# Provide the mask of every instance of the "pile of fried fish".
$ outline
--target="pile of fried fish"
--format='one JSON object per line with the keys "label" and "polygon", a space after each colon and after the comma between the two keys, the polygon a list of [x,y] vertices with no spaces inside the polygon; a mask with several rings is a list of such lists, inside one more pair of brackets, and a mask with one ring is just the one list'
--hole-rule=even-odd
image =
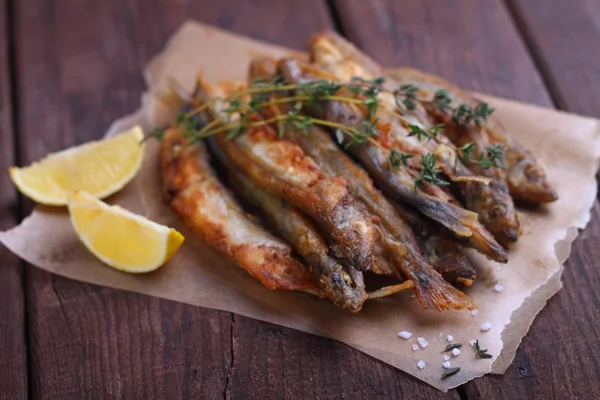
{"label": "pile of fried fish", "polygon": [[[495,262],[506,263],[508,247],[517,241],[521,232],[515,203],[540,204],[558,199],[543,170],[532,154],[507,135],[488,110],[481,122],[458,117],[448,110],[451,104],[461,104],[462,109],[472,110],[483,105],[469,94],[437,77],[410,69],[402,69],[391,78],[373,61],[336,33],[325,31],[310,38],[307,58],[291,57],[282,59],[256,58],[250,64],[247,84],[222,83],[211,84],[199,77],[197,89],[187,106],[188,113],[161,132],[161,168],[166,200],[185,222],[210,245],[271,289],[302,291],[328,299],[338,306],[357,313],[366,301],[412,288],[423,310],[474,309],[476,304],[458,288],[472,285],[476,278],[475,269],[463,249],[471,247]],[[297,88],[318,87],[323,81],[338,85],[324,97],[307,96]],[[386,286],[368,290],[365,283],[366,272],[391,278]],[[362,85],[367,82],[377,97],[377,108],[367,107],[364,90],[352,90],[352,84]],[[491,166],[482,162],[492,146],[500,150]],[[434,162],[433,170],[440,176],[423,180],[427,160]],[[364,132],[363,126],[369,126],[368,140],[358,140],[344,132]],[[242,97],[234,94],[244,93],[254,107],[242,109]],[[276,90],[270,90],[263,82],[277,82]],[[398,87],[403,88],[404,100],[398,103]],[[416,133],[433,132],[434,137],[422,137]],[[193,132],[215,133],[193,137]]]}

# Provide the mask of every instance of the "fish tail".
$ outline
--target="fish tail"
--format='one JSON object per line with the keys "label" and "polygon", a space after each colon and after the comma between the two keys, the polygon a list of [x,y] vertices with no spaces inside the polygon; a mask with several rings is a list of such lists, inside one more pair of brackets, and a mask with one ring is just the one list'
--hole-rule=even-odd
{"label": "fish tail", "polygon": [[422,268],[411,277],[414,283],[414,287],[415,293],[420,304],[423,309],[434,309],[438,311],[467,309],[471,310],[477,308],[474,302],[468,296],[445,281],[440,274],[431,268]]}
{"label": "fish tail", "polygon": [[482,226],[478,224],[471,227],[473,234],[467,239],[470,246],[478,250],[488,258],[499,263],[508,263],[508,256],[506,250],[494,239],[493,235]]}
{"label": "fish tail", "polygon": [[432,200],[427,200],[416,206],[421,212],[449,229],[457,235],[461,237],[470,237],[473,233],[470,228],[471,225],[477,222],[478,215],[475,213],[450,203],[446,203]]}
{"label": "fish tail", "polygon": [[413,281],[415,293],[420,304],[423,309],[434,309],[440,311],[449,310],[472,309],[476,308],[474,302],[466,295],[445,281],[441,275],[437,272],[417,253],[412,252],[402,244],[394,241],[386,240],[386,246],[388,249],[388,254],[393,257],[396,264],[406,278]]}

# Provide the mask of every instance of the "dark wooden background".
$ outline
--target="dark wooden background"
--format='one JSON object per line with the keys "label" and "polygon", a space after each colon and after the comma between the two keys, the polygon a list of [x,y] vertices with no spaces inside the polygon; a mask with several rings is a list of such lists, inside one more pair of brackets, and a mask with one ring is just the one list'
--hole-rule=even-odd
{"label": "dark wooden background", "polygon": [[[406,64],[442,75],[470,89],[600,118],[600,0],[263,0],[0,0],[0,167],[4,172],[11,165],[25,165],[53,151],[101,137],[113,120],[138,108],[144,87],[140,70],[185,19],[194,19],[271,42],[302,49],[308,36],[321,27],[335,28],[388,67]],[[577,239],[564,273],[564,289],[551,299],[535,321],[505,376],[486,376],[444,394],[387,365],[340,343],[234,315],[63,279],[25,264],[0,247],[0,398],[84,399],[217,398],[289,399],[328,398],[358,399],[395,398],[420,399],[600,399],[600,323],[599,312],[600,208],[596,202],[591,223]],[[0,229],[8,229],[29,213],[33,204],[18,195],[5,172],[0,173]]]}

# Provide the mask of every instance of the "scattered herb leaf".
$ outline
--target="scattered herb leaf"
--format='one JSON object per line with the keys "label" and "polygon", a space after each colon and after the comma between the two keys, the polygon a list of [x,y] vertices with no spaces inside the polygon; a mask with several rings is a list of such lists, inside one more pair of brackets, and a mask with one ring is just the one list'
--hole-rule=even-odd
{"label": "scattered herb leaf", "polygon": [[460,367],[446,368],[444,366],[443,374],[442,372],[441,379],[444,379],[454,375],[459,372],[461,368]]}
{"label": "scattered herb leaf", "polygon": [[473,346],[476,353],[476,357],[480,358],[485,359],[493,358],[493,356],[488,353],[487,354],[487,349],[481,349],[481,348],[477,340],[474,344],[474,346]]}
{"label": "scattered herb leaf", "polygon": [[391,167],[399,167],[402,163],[404,166],[408,166],[408,159],[413,158],[414,156],[410,154],[405,154],[401,153],[394,149],[391,149],[389,158],[388,159],[389,163]]}
{"label": "scattered herb leaf", "polygon": [[450,343],[452,344],[448,344],[442,352],[442,353],[451,351],[454,349],[459,348],[463,346],[462,343]]}

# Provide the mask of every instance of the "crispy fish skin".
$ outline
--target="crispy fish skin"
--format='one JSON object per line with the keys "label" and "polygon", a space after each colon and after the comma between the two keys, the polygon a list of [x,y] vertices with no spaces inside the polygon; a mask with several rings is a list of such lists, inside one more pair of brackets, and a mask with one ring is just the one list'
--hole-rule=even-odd
{"label": "crispy fish skin", "polygon": [[[464,126],[456,127],[450,118],[449,128],[462,135],[472,138],[472,141],[487,144],[498,144],[503,146],[506,170],[505,177],[511,196],[516,200],[529,203],[549,203],[558,199],[557,193],[551,186],[543,168],[531,153],[515,140],[509,137],[495,116],[491,115],[485,125],[480,128],[473,126]],[[394,77],[400,82],[411,82],[430,94],[439,89],[445,89],[452,100],[456,104],[467,104],[474,106],[478,104],[478,100],[463,90],[439,77],[409,68],[402,68],[394,71]],[[431,114],[439,116],[439,112],[434,109],[430,109]]]}
{"label": "crispy fish skin", "polygon": [[243,196],[256,206],[261,208],[276,229],[278,234],[285,240],[310,264],[313,271],[315,281],[318,282],[322,295],[331,300],[338,306],[356,312],[360,310],[367,297],[362,273],[351,268],[347,272],[338,261],[331,257],[326,244],[312,223],[298,209],[286,202],[272,195],[257,185],[235,167],[228,167],[230,182]]}
{"label": "crispy fish skin", "polygon": [[474,267],[468,258],[461,250],[456,240],[438,227],[431,221],[426,220],[415,211],[400,202],[393,202],[394,209],[398,214],[411,228],[415,236],[420,249],[422,253],[429,263],[443,276],[446,281],[462,284],[466,286],[471,286],[476,279],[476,272]]}
{"label": "crispy fish skin", "polygon": [[[485,175],[491,179],[491,183],[473,179],[471,171],[463,164],[454,151],[448,146],[427,140],[422,141],[415,137],[409,137],[408,132],[398,119],[380,111],[377,116],[379,121],[390,123],[391,127],[390,132],[394,147],[405,154],[415,155],[411,160],[413,169],[422,154],[435,154],[438,166],[460,189],[466,208],[477,213],[482,224],[505,248],[517,241],[520,234],[520,225],[513,200],[508,191],[502,171],[496,168],[483,169],[474,164],[473,172],[479,176]],[[309,51],[312,60],[342,81],[349,81],[354,75],[367,80],[382,76],[383,69],[349,42],[334,32],[327,31],[316,35],[310,40]],[[385,92],[379,95],[382,106],[393,112],[401,113],[407,121],[426,130],[434,124],[426,109],[420,103],[415,103],[414,110],[404,112],[398,109],[392,96]],[[388,77],[384,85],[393,90],[401,86]],[[439,134],[437,139],[449,144],[449,139],[443,134]],[[465,145],[468,141],[456,143],[458,145]]]}
{"label": "crispy fish skin", "polygon": [[218,180],[208,162],[208,155],[203,143],[192,146],[187,146],[179,130],[172,128],[167,130],[161,143],[160,155],[164,192],[168,203],[184,220],[195,231],[211,246],[243,268],[269,289],[296,290],[319,294],[319,288],[315,285],[309,270],[291,256],[291,250],[288,245],[276,238],[248,219],[245,212],[238,206],[234,199]]}
{"label": "crispy fish skin", "polygon": [[[435,185],[415,185],[416,172],[401,164],[396,167],[391,167],[388,158],[389,154],[382,147],[367,141],[360,145],[350,145],[347,150],[354,155],[383,190],[391,197],[406,202],[421,212],[449,229],[459,237],[468,238],[468,244],[494,261],[506,263],[508,259],[505,250],[479,222],[477,214],[461,208],[447,192]],[[365,120],[364,111],[356,105],[338,101],[323,101],[319,108],[308,106],[311,113],[318,118],[324,119],[352,127],[360,127],[360,123]],[[312,65],[308,65],[298,60],[292,59],[284,59],[279,62],[279,70],[286,80],[297,84],[322,79],[337,80],[329,74]],[[345,145],[349,143],[345,138]]]}
{"label": "crispy fish skin", "polygon": [[[226,139],[226,134],[216,134],[216,141],[225,154],[256,183],[274,195],[284,199],[299,208],[313,219],[327,235],[333,251],[337,258],[346,261],[349,266],[361,271],[367,269],[372,259],[373,248],[377,233],[373,225],[360,209],[348,189],[346,179],[328,176],[321,171],[311,158],[307,156],[300,147],[288,141],[280,140],[277,133],[267,124],[247,129],[243,135],[231,140]],[[222,96],[218,89],[203,82],[199,82],[201,95],[205,96],[204,101],[209,101]],[[215,101],[209,109],[209,119],[213,121],[221,116],[222,103]]]}
{"label": "crispy fish skin", "polygon": [[[372,181],[366,172],[352,161],[333,141],[328,133],[320,127],[311,125],[306,132],[290,129],[285,131],[284,138],[298,144],[327,174],[334,176],[345,176],[353,194],[365,208],[367,213],[373,215],[374,223],[379,231],[380,241],[376,248],[377,260],[384,260],[373,268],[374,272],[412,280],[419,300],[423,308],[434,308],[440,310],[451,309],[472,308],[473,304],[464,294],[451,286],[422,258],[411,230],[397,214],[392,206],[374,186]],[[252,64],[250,75],[254,78],[271,78],[270,73],[274,74],[270,60],[256,59]],[[280,104],[262,110],[266,119],[288,111],[289,105]]]}

